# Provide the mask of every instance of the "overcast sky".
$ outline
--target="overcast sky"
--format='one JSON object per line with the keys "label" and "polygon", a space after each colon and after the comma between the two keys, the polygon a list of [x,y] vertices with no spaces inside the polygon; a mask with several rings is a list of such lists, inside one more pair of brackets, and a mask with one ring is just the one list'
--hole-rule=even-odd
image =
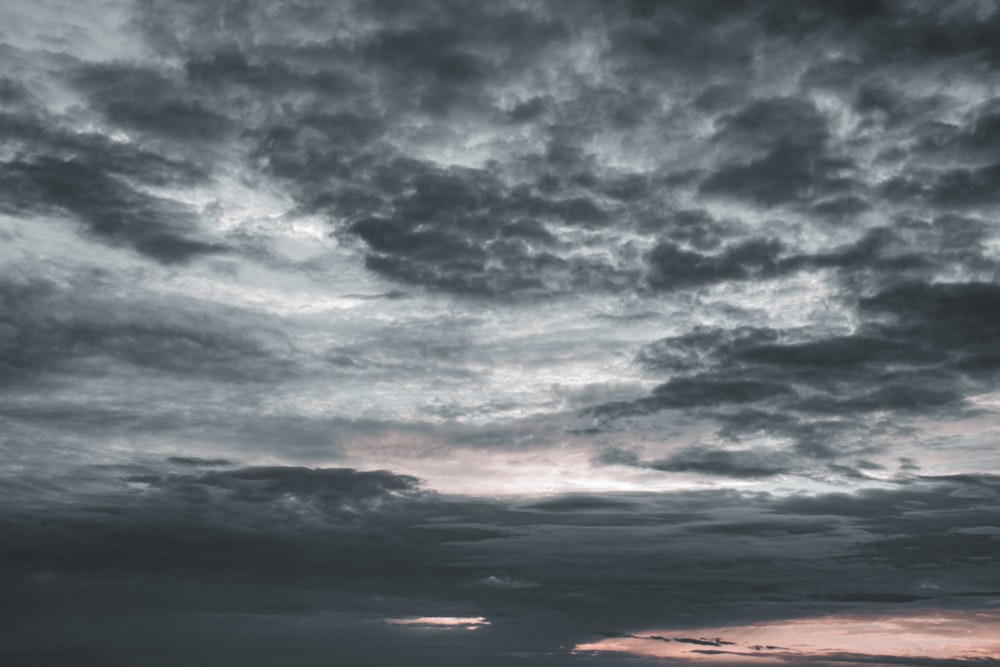
{"label": "overcast sky", "polygon": [[23,666],[516,665],[997,665],[1000,659],[1000,11],[994,2],[819,1],[4,0],[0,7],[0,580],[0,659]]}

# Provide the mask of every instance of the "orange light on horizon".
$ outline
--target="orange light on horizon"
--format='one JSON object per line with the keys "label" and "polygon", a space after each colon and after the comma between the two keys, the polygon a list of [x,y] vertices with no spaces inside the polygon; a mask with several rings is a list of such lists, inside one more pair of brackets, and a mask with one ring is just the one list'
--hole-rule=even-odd
{"label": "orange light on horizon", "polygon": [[752,625],[694,629],[681,632],[662,631],[608,638],[575,646],[574,652],[622,652],[638,656],[683,660],[693,663],[730,663],[751,660],[753,664],[776,664],[808,658],[817,659],[829,658],[844,664],[870,664],[878,658],[981,661],[985,659],[1000,659],[1000,611],[922,610],[895,614],[850,614],[763,622]]}

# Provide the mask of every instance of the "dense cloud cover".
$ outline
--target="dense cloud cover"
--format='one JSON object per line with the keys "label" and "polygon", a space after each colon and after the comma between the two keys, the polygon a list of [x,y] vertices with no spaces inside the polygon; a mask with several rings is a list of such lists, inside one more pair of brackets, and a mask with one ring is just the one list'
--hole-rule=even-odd
{"label": "dense cloud cover", "polygon": [[[272,619],[274,644],[247,664],[266,664],[294,650],[296,635],[323,616],[352,611],[341,623],[373,633],[390,617],[484,617],[490,620],[478,650],[456,643],[450,650],[476,651],[485,664],[502,664],[520,651],[539,664],[565,664],[558,647],[616,635],[653,622],[678,629],[673,641],[708,645],[705,639],[685,637],[683,629],[839,613],[964,609],[995,597],[1000,481],[988,474],[914,479],[888,489],[792,496],[719,490],[594,495],[572,494],[537,501],[489,500],[442,496],[419,489],[415,479],[382,471],[277,467],[235,468],[227,462],[176,458],[142,470],[120,471],[115,483],[99,490],[68,488],[72,481],[23,479],[14,493],[28,499],[41,485],[62,484],[62,507],[10,512],[4,518],[5,543],[0,555],[14,598],[33,600],[17,623],[29,632],[11,640],[14,651],[45,660],[62,651],[76,658],[92,653],[95,662],[135,650],[156,664],[169,664],[184,652],[168,638],[201,618],[237,628],[244,613]],[[80,646],[70,632],[36,655],[46,619],[58,627],[80,624],[73,617],[90,604],[75,597],[104,589],[89,625],[102,637],[99,644]],[[114,624],[136,607],[143,616],[132,622],[145,633],[162,626],[151,646],[133,647],[131,638],[114,635]],[[383,630],[399,647],[374,649],[403,656],[407,629]],[[429,646],[419,653],[430,664],[439,648]],[[207,650],[227,638],[200,638]]]}
{"label": "dense cloud cover", "polygon": [[[923,3],[906,0],[598,2],[337,1],[15,0],[0,8],[0,515],[5,611],[21,630],[0,648],[19,664],[399,664],[607,664],[680,659],[662,647],[688,646],[682,659],[741,665],[745,629],[824,618],[892,618],[910,628],[929,613],[996,628],[1000,372],[1000,100],[1000,12],[991,2]],[[1000,651],[985,645],[910,654],[857,644],[761,656],[791,664],[988,664]]]}

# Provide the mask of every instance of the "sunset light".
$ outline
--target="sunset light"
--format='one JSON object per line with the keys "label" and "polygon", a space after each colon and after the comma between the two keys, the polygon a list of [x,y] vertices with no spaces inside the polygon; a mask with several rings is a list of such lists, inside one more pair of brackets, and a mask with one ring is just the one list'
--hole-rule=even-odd
{"label": "sunset light", "polygon": [[833,615],[814,618],[764,622],[752,625],[685,630],[683,636],[676,632],[657,631],[623,635],[577,645],[574,651],[581,653],[610,651],[663,659],[682,659],[691,663],[732,663],[746,659],[747,664],[826,660],[842,664],[873,664],[882,659],[894,665],[907,658],[938,661],[958,660],[980,665],[982,660],[1000,661],[1000,611],[969,612],[965,611],[927,610],[892,614]]}

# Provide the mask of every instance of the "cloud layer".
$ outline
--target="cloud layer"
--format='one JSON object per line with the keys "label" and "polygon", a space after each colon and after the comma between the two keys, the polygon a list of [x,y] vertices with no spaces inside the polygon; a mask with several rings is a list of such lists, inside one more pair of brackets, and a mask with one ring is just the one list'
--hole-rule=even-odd
{"label": "cloud layer", "polygon": [[[998,410],[1000,119],[996,6],[972,0],[940,6],[903,0],[798,2],[374,2],[126,0],[78,3],[13,0],[0,9],[0,362],[0,519],[9,538],[0,549],[22,638],[0,648],[22,663],[307,664],[367,655],[371,664],[527,663],[559,665],[664,659],[636,646],[723,650],[726,629],[860,617],[994,619]],[[996,655],[881,653],[858,644],[781,657],[810,664],[918,660],[944,665]],[[391,619],[486,619],[483,623],[395,623]],[[170,647],[171,633],[193,637],[183,656]],[[279,648],[261,653],[267,623]],[[102,598],[94,618],[84,601]]]}

